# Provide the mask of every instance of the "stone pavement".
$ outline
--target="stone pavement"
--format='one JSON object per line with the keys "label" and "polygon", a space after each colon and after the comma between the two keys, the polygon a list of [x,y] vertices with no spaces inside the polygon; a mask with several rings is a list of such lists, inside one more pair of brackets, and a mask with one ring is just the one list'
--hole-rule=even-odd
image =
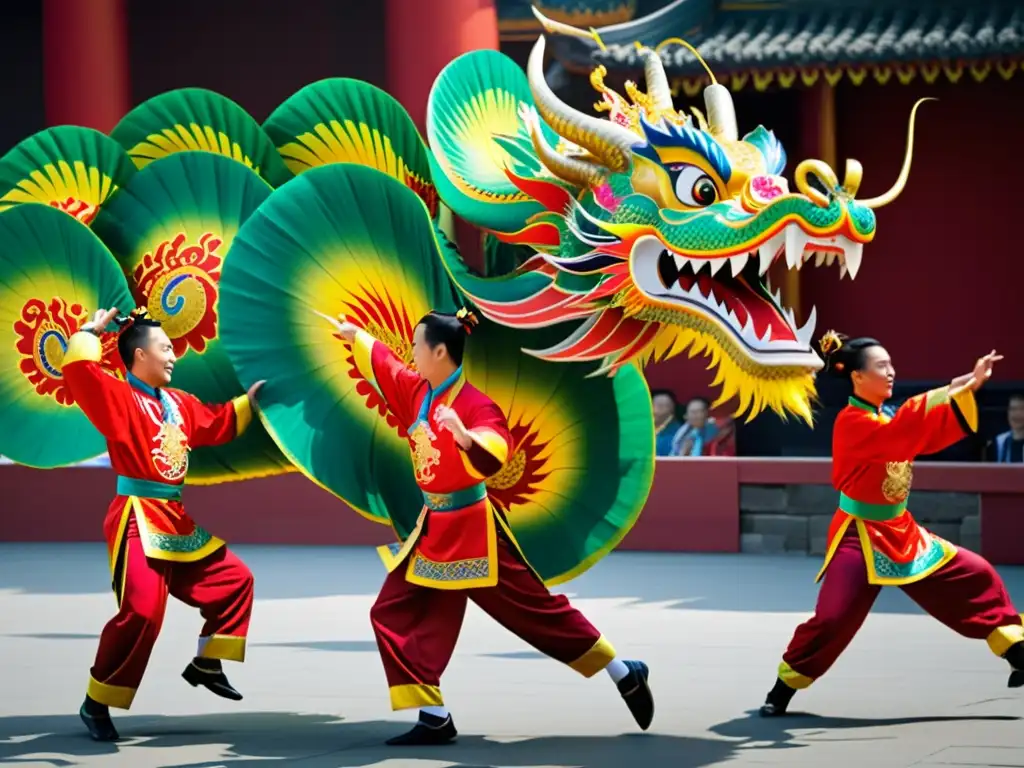
{"label": "stone pavement", "polygon": [[[76,718],[99,630],[114,610],[102,545],[0,545],[0,765],[125,768],[345,767],[476,768],[480,766],[626,768],[729,766],[1024,766],[1024,695],[1006,689],[1006,664],[992,657],[983,643],[963,639],[926,617],[898,590],[886,590],[858,638],[828,676],[793,703],[807,714],[769,722],[750,716],[772,683],[777,659],[793,628],[814,606],[816,558],[616,553],[565,589],[624,654],[649,661],[658,710],[651,732],[639,734],[606,675],[586,680],[535,653],[471,606],[458,649],[443,684],[461,734],[458,745],[433,750],[389,751],[380,742],[408,725],[410,715],[391,712],[366,612],[384,575],[372,550],[360,548],[237,547],[256,574],[257,602],[246,665],[229,665],[229,675],[247,698],[237,705],[188,686],[178,675],[192,655],[200,619],[193,610],[174,602],[133,710],[117,719],[124,741],[115,746],[93,744]],[[1005,569],[1011,591],[1024,605],[1024,570]]]}

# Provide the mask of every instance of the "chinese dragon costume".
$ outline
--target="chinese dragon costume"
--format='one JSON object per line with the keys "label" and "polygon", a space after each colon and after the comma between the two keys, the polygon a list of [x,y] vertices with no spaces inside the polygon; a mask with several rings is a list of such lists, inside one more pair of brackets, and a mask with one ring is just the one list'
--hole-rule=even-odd
{"label": "chinese dragon costume", "polygon": [[[192,451],[187,484],[219,483],[299,471],[372,520],[392,526],[401,543],[413,535],[423,503],[406,430],[326,317],[344,316],[408,365],[416,318],[473,303],[484,319],[467,343],[464,371],[508,418],[509,445],[504,466],[485,481],[487,499],[502,511],[523,558],[544,585],[565,583],[615,548],[634,523],[651,487],[654,463],[653,419],[642,363],[684,352],[709,356],[722,395],[752,416],[766,409],[810,420],[814,373],[823,365],[810,346],[814,315],[802,328],[762,278],[777,259],[797,270],[815,255],[855,277],[875,228],[873,209],[894,199],[907,180],[911,143],[897,184],[881,198],[857,201],[861,167],[849,160],[843,182],[821,161],[806,160],[795,168],[795,193],[782,175],[787,155],[773,134],[761,126],[740,138],[729,92],[715,83],[705,93],[707,116],[676,111],[657,52],[643,48],[647,92],[627,83],[627,99],[605,86],[601,67],[591,77],[609,120],[575,111],[560,101],[543,79],[544,38],[537,40],[526,74],[500,53],[479,50],[454,60],[439,76],[430,96],[426,144],[404,109],[385,92],[359,81],[333,77],[302,88],[260,124],[229,99],[201,88],[172,91],[139,104],[108,135],[72,125],[47,129],[23,141],[0,160],[0,333],[8,335],[0,384],[0,454],[39,468],[66,466],[104,452],[104,440],[77,406],[61,372],[69,341],[96,307],[142,307],[166,329],[178,358],[174,383],[205,402],[228,402],[264,378],[260,415],[238,440]],[[490,265],[513,271],[484,278],[468,268],[441,229],[446,208],[487,231]],[[100,367],[123,379],[113,333],[100,335]],[[544,19],[549,33],[585,34]]]}

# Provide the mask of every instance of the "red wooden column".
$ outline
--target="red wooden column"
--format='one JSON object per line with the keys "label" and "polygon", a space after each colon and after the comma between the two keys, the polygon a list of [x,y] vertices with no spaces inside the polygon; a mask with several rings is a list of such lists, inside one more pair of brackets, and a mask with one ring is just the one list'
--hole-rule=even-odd
{"label": "red wooden column", "polygon": [[[450,61],[471,50],[499,48],[497,12],[494,0],[448,0],[426,3],[421,0],[386,0],[386,30],[385,35],[388,91],[405,107],[425,137],[426,106],[431,87],[438,74]],[[482,246],[480,230],[456,218],[456,238],[464,258],[474,266],[482,266]]]}
{"label": "red wooden column", "polygon": [[43,0],[44,87],[46,118],[48,125],[74,124],[109,132],[128,110],[130,105],[128,66],[126,8],[123,0]]}
{"label": "red wooden column", "polygon": [[[828,84],[822,75],[811,87],[800,90],[801,99],[800,108],[801,128],[800,145],[802,157],[820,159],[834,169],[842,179],[842,171],[837,169],[835,88]],[[806,314],[801,314],[802,306],[812,307],[814,300],[804,302],[807,283],[801,280],[801,271],[787,270],[781,274],[783,295],[788,305],[793,308],[799,322],[806,320]]]}

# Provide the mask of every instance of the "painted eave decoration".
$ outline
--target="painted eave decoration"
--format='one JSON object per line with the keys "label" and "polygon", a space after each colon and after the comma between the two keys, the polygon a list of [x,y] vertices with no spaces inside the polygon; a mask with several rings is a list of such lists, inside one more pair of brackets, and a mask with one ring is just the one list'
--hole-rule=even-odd
{"label": "painted eave decoration", "polygon": [[544,0],[540,2],[533,0],[496,0],[499,19],[499,31],[502,42],[517,41],[533,42],[542,31],[541,26],[531,10],[533,6],[549,19],[581,28],[600,28],[632,21],[637,15],[646,13],[651,5],[654,9],[664,4],[663,0]]}
{"label": "painted eave decoration", "polygon": [[[597,28],[605,48],[580,38],[558,37],[552,39],[553,54],[569,72],[588,73],[597,62],[612,72],[632,73],[642,69],[635,42],[658,48],[674,91],[694,96],[710,82],[697,60],[682,44],[662,42],[678,36],[693,44],[715,72],[719,81],[737,91],[751,85],[757,89],[811,85],[823,78],[833,86],[845,78],[857,86],[870,78],[879,83],[909,84],[919,77],[929,84],[942,77],[954,83],[964,80],[983,81],[992,74],[1007,80],[1024,68],[1024,3],[1001,0],[748,0],[739,3],[710,0],[672,0],[651,11],[652,2],[640,2],[632,19]],[[610,7],[613,0],[563,0],[566,6]]]}

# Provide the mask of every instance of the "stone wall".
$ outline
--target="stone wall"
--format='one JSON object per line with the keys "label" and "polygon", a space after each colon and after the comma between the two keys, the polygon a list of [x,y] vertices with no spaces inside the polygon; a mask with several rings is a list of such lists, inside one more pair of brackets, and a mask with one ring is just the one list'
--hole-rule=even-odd
{"label": "stone wall", "polygon": [[[741,532],[741,551],[745,553],[792,553],[824,555],[828,527],[837,505],[838,494],[831,486],[818,485],[780,486],[746,485],[740,488]],[[974,551],[980,551],[980,531],[979,498],[978,494],[929,491],[912,491],[910,498],[910,507],[915,519],[937,535]]]}

